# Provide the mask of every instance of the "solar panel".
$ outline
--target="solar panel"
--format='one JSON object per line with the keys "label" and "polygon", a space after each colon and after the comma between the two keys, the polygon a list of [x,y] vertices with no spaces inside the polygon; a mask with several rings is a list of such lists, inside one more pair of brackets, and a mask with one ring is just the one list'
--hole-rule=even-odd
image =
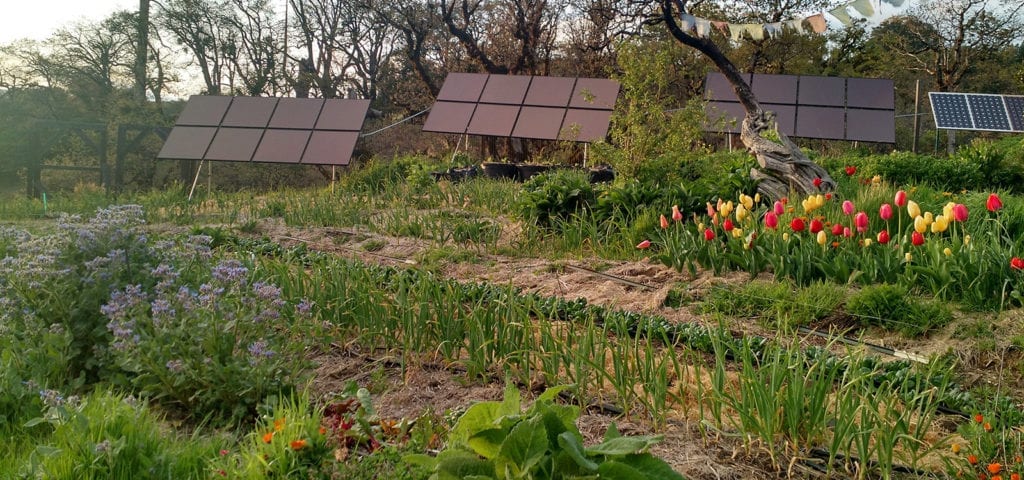
{"label": "solar panel", "polygon": [[619,83],[613,80],[590,78],[579,78],[576,82],[572,97],[569,106],[575,108],[613,109],[618,93],[619,87]]}
{"label": "solar panel", "polygon": [[[709,100],[719,100],[737,102],[739,101],[732,86],[723,74],[716,72],[709,72],[706,77],[705,82],[705,98]],[[752,75],[748,73],[742,75],[749,84],[751,83]]]}
{"label": "solar panel", "polygon": [[797,97],[797,87],[798,77],[794,75],[755,75],[751,87],[755,96],[759,101],[764,103],[795,104]]}
{"label": "solar panel", "polygon": [[766,110],[776,113],[777,129],[788,136],[795,136],[795,128],[797,107],[794,105],[779,105],[765,104],[761,106]]}
{"label": "solar panel", "polygon": [[535,76],[532,80],[525,99],[523,103],[526,105],[560,107],[566,107],[569,102],[576,82],[576,78],[558,77],[547,77]]}
{"label": "solar panel", "polygon": [[974,122],[974,127],[979,130],[1000,131],[1010,131],[1011,129],[1006,108],[1001,95],[965,94]]}
{"label": "solar panel", "polygon": [[855,141],[869,141],[891,143],[895,143],[895,118],[892,112],[881,110],[857,109],[849,108],[846,112],[846,140]]}
{"label": "solar panel", "polygon": [[348,164],[369,106],[369,100],[194,96],[189,101],[164,144],[157,158],[173,159],[287,163],[301,163],[343,165]]}
{"label": "solar panel", "polygon": [[929,92],[929,96],[937,129],[938,128],[949,129],[973,129],[974,127],[965,95],[960,93],[951,93]]}
{"label": "solar panel", "polygon": [[469,103],[447,102],[437,101],[433,106],[423,127],[424,131],[451,133],[465,133],[476,107],[476,103]]}
{"label": "solar panel", "polygon": [[610,122],[611,110],[597,110],[569,109],[566,112],[559,135],[559,139],[565,140],[585,142],[591,142],[603,139],[607,134]]}
{"label": "solar panel", "polygon": [[846,78],[847,98],[847,107],[884,109],[895,110],[895,97],[893,94],[895,88],[894,81],[889,79],[855,78]]}
{"label": "solar panel", "polygon": [[1024,131],[1024,96],[1003,96],[1006,105],[1011,125],[1014,131]]}
{"label": "solar panel", "polygon": [[845,94],[846,78],[838,77],[801,76],[799,80],[798,98],[796,102],[800,105],[831,106],[843,106],[845,103]]}
{"label": "solar panel", "polygon": [[500,75],[490,75],[480,98],[480,103],[492,103],[518,105],[522,104],[532,77],[526,76]]}
{"label": "solar panel", "polygon": [[712,131],[735,133],[740,133],[741,122],[745,115],[745,111],[742,105],[738,103],[730,102],[712,101],[707,104],[707,110],[708,124],[705,129]]}
{"label": "solar panel", "polygon": [[478,101],[486,83],[488,74],[461,73],[449,73],[438,95],[437,100],[451,101],[474,102]]}
{"label": "solar panel", "polygon": [[466,131],[467,133],[476,135],[499,136],[506,137],[511,136],[511,134],[521,107],[509,105],[479,104],[477,106],[472,119]]}
{"label": "solar panel", "polygon": [[799,105],[797,111],[796,136],[810,138],[845,139],[845,112],[843,108],[820,107]]}
{"label": "solar panel", "polygon": [[565,109],[560,108],[523,106],[520,112],[515,127],[512,132],[511,136],[519,138],[529,138],[550,140],[554,140],[558,138],[559,132],[565,113]]}

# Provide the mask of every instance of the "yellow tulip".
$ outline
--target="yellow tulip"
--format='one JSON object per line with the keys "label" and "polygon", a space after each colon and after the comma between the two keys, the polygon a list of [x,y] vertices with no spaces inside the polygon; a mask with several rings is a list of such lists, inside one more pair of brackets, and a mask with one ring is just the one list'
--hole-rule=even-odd
{"label": "yellow tulip", "polygon": [[744,194],[739,195],[740,204],[748,210],[752,210],[754,202],[753,198],[749,196]]}
{"label": "yellow tulip", "polygon": [[952,250],[948,247],[944,249],[943,252],[947,257],[952,255]]}
{"label": "yellow tulip", "polygon": [[824,230],[817,232],[816,240],[818,244],[824,246],[827,242],[827,235]]}
{"label": "yellow tulip", "polygon": [[807,197],[801,201],[801,203],[804,213],[810,213],[816,208],[815,203],[813,197]]}
{"label": "yellow tulip", "polygon": [[934,215],[930,212],[925,212],[923,215],[926,225],[930,225],[933,223],[934,219]]}
{"label": "yellow tulip", "polygon": [[956,203],[952,202],[948,202],[943,208],[943,215],[947,218],[952,218],[953,216],[953,209]]}
{"label": "yellow tulip", "polygon": [[963,243],[964,245],[968,245],[969,244],[971,240],[971,236],[969,235],[965,235],[963,239]]}
{"label": "yellow tulip", "polygon": [[815,208],[819,208],[825,205],[825,198],[823,194],[819,194],[814,196],[814,198]]}
{"label": "yellow tulip", "polygon": [[736,207],[735,216],[738,221],[742,221],[746,219],[749,210],[742,204],[741,204]]}
{"label": "yellow tulip", "polygon": [[790,236],[788,232],[784,232],[782,237],[784,241],[788,241]]}
{"label": "yellow tulip", "polygon": [[876,175],[872,177],[871,182],[874,185],[878,185],[881,183],[881,179],[880,175]]}
{"label": "yellow tulip", "polygon": [[731,200],[726,202],[720,206],[719,211],[720,215],[724,218],[730,216],[734,209],[734,205]]}
{"label": "yellow tulip", "polygon": [[918,204],[912,200],[907,202],[907,211],[910,217],[913,218],[919,217],[921,214],[921,210]]}
{"label": "yellow tulip", "polygon": [[706,229],[706,225],[702,222],[698,223],[698,232],[701,232],[705,230]]}
{"label": "yellow tulip", "polygon": [[907,262],[911,262],[913,257],[912,258],[912,254],[910,252],[906,252],[908,253],[905,253],[905,261]]}
{"label": "yellow tulip", "polygon": [[863,246],[866,247],[870,246],[872,244],[872,240],[869,238],[865,238],[863,241]]}
{"label": "yellow tulip", "polygon": [[761,200],[761,196],[759,192],[757,193],[755,193],[754,199],[754,203],[760,203]]}
{"label": "yellow tulip", "polygon": [[736,238],[742,238],[743,236],[743,232],[742,228],[736,227],[731,232],[733,237]]}
{"label": "yellow tulip", "polygon": [[914,228],[917,232],[922,234],[927,231],[928,226],[923,216],[918,216],[914,218]]}
{"label": "yellow tulip", "polygon": [[949,222],[947,217],[943,215],[938,215],[935,219],[931,225],[931,229],[932,233],[941,233],[947,230]]}

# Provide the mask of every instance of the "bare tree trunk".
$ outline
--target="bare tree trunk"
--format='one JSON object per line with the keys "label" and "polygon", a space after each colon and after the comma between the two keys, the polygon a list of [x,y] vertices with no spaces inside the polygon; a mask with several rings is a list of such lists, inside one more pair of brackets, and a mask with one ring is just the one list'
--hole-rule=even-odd
{"label": "bare tree trunk", "polygon": [[[774,113],[763,110],[749,86],[734,64],[709,39],[694,37],[683,31],[676,22],[673,6],[679,4],[674,0],[661,0],[662,18],[674,38],[681,43],[699,51],[710,59],[731,84],[746,113],[741,128],[741,140],[758,161],[759,167],[751,170],[751,177],[759,181],[758,191],[772,199],[777,199],[793,194],[805,195],[835,188],[835,183],[826,170],[809,159],[785,134],[777,131]],[[816,178],[822,179],[820,188],[813,185]],[[779,140],[775,141],[766,138],[765,133],[772,137],[778,136]]]}
{"label": "bare tree trunk", "polygon": [[147,64],[149,23],[149,12],[150,0],[140,0],[137,22],[135,62],[133,68],[134,83],[133,88],[135,100],[140,104],[144,104],[146,100],[147,81],[146,68]]}

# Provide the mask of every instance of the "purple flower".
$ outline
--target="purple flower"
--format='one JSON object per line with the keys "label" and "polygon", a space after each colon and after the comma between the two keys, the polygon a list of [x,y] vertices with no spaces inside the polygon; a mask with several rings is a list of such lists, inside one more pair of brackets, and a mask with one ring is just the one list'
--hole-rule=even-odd
{"label": "purple flower", "polygon": [[312,309],[313,303],[306,299],[302,299],[295,307],[296,313],[304,317],[309,315]]}
{"label": "purple flower", "polygon": [[58,407],[64,404],[64,397],[58,391],[50,389],[44,389],[39,392],[40,398],[46,406],[51,407]]}
{"label": "purple flower", "polygon": [[109,302],[101,307],[101,312],[107,317],[113,320],[124,318],[127,316],[129,310],[138,305],[145,299],[145,295],[140,284],[126,286],[123,291],[116,291],[111,294],[111,298]]}
{"label": "purple flower", "polygon": [[159,326],[165,320],[173,318],[176,312],[171,305],[166,299],[159,298],[152,301],[150,305],[153,322],[155,326]]}
{"label": "purple flower", "polygon": [[245,279],[248,273],[248,269],[239,261],[234,259],[228,259],[215,266],[211,271],[211,275],[215,281],[225,284],[229,284],[239,282]]}
{"label": "purple flower", "polygon": [[274,285],[261,282],[257,282],[253,284],[253,290],[259,299],[269,301],[275,301],[281,299],[282,290]]}
{"label": "purple flower", "polygon": [[267,347],[267,343],[261,339],[249,345],[248,350],[251,357],[249,361],[250,364],[254,365],[266,358],[274,357],[275,352]]}
{"label": "purple flower", "polygon": [[179,373],[184,370],[185,366],[183,361],[179,359],[175,359],[167,362],[165,366],[166,366],[167,370],[173,373]]}

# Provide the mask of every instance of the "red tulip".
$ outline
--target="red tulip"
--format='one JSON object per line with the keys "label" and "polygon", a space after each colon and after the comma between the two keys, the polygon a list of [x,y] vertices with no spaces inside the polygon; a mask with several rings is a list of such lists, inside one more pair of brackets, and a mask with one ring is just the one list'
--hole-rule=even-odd
{"label": "red tulip", "polygon": [[706,241],[710,241],[714,239],[716,235],[715,235],[714,231],[710,228],[706,228],[704,232],[704,237]]}
{"label": "red tulip", "polygon": [[849,165],[845,167],[845,171],[846,175],[851,176],[853,176],[856,172],[856,166],[850,165]]}
{"label": "red tulip", "polygon": [[877,235],[877,240],[879,244],[887,244],[890,240],[890,236],[887,230],[881,230]]}
{"label": "red tulip", "polygon": [[1013,257],[1011,260],[1010,264],[1012,269],[1017,270],[1024,270],[1024,259],[1022,259],[1018,257]]}
{"label": "red tulip", "polygon": [[858,232],[863,233],[867,230],[869,222],[868,215],[862,211],[857,213],[854,217],[854,223]]}
{"label": "red tulip", "polygon": [[792,220],[790,224],[791,229],[795,232],[802,232],[806,226],[804,221],[802,217],[797,217]]}
{"label": "red tulip", "polygon": [[770,211],[765,214],[764,222],[766,227],[772,229],[776,229],[778,225],[778,215],[774,211]]}
{"label": "red tulip", "polygon": [[833,224],[832,229],[831,231],[832,235],[837,236],[841,235],[843,232],[843,227],[842,225],[837,223],[838,224]]}
{"label": "red tulip", "polygon": [[955,204],[953,208],[953,217],[955,221],[959,222],[963,222],[967,221],[968,217],[968,210],[966,206],[962,204]]}
{"label": "red tulip", "polygon": [[683,216],[678,206],[679,205],[673,205],[672,210],[671,218],[675,221],[678,222],[682,220]]}
{"label": "red tulip", "polygon": [[809,231],[815,234],[824,229],[823,224],[821,220],[817,218],[810,220]]}
{"label": "red tulip", "polygon": [[726,218],[723,223],[723,229],[727,232],[733,230],[734,226],[731,220],[732,219]]}
{"label": "red tulip", "polygon": [[893,213],[893,209],[891,205],[887,203],[880,206],[879,212],[879,216],[884,220],[888,220],[892,217]]}
{"label": "red tulip", "polygon": [[842,209],[843,213],[847,215],[851,215],[854,211],[855,209],[854,205],[851,201],[847,200],[845,200],[842,204]]}
{"label": "red tulip", "polygon": [[920,233],[916,231],[913,231],[911,237],[911,241],[912,245],[916,246],[920,246],[924,244],[925,240],[924,236]]}
{"label": "red tulip", "polygon": [[773,212],[778,216],[780,216],[784,214],[784,203],[781,201],[775,201],[773,207]]}
{"label": "red tulip", "polygon": [[820,188],[822,184],[822,180],[820,177],[816,177],[813,181],[813,184],[815,187],[820,189]]}
{"label": "red tulip", "polygon": [[997,194],[993,193],[988,197],[986,204],[986,208],[991,212],[995,212],[1003,208],[1003,204],[1000,198]]}
{"label": "red tulip", "polygon": [[662,214],[660,217],[659,221],[660,223],[660,227],[663,229],[667,229],[669,225],[668,219]]}
{"label": "red tulip", "polygon": [[649,240],[645,240],[636,245],[637,250],[638,249],[646,249],[650,247],[651,245],[651,241]]}
{"label": "red tulip", "polygon": [[831,200],[833,196],[831,192],[827,192],[825,195],[825,200]]}
{"label": "red tulip", "polygon": [[902,208],[907,204],[907,196],[906,191],[900,190],[896,192],[894,202],[896,206]]}

